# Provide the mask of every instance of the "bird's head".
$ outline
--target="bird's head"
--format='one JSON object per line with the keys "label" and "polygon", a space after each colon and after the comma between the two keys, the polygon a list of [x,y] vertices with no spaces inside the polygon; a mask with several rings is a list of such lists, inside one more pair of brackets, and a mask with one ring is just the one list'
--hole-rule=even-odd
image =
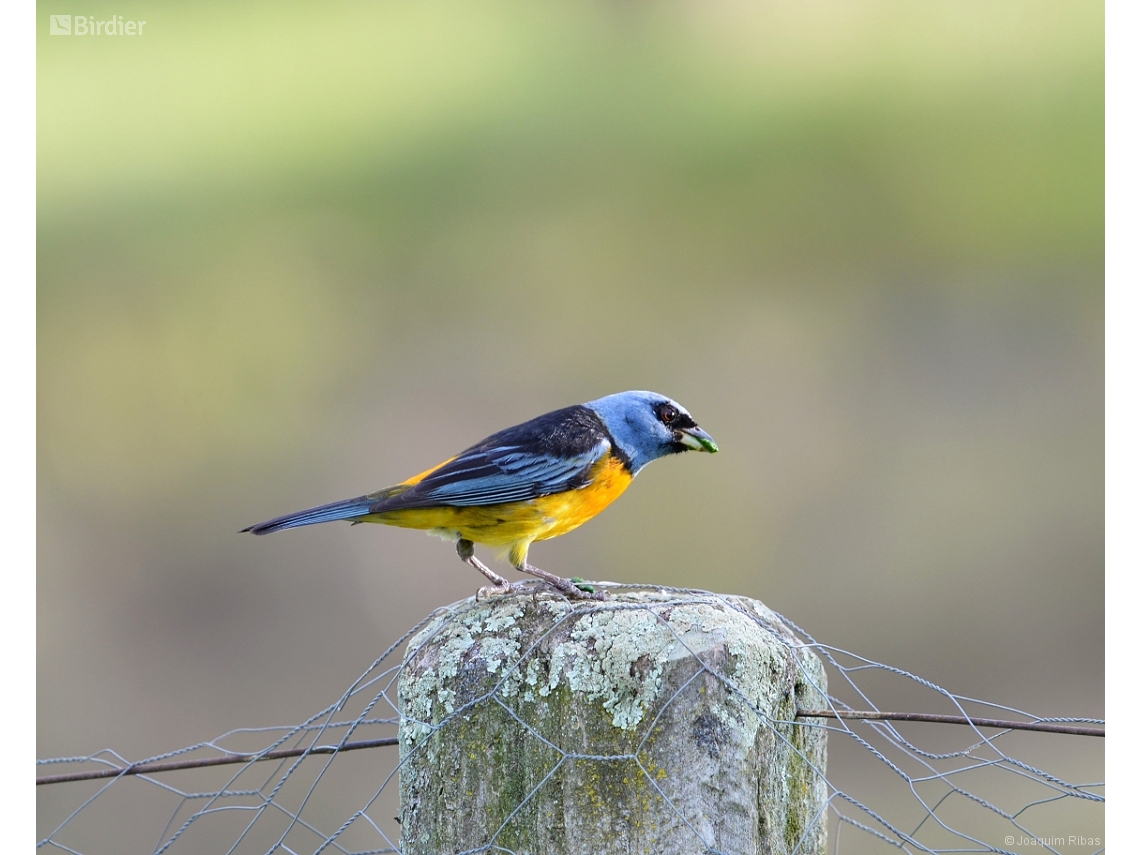
{"label": "bird's head", "polygon": [[588,402],[584,406],[596,412],[606,426],[618,447],[629,459],[632,472],[636,474],[644,465],[662,456],[692,450],[714,453],[719,450],[712,437],[698,426],[686,409],[677,402],[659,394],[647,391],[627,391]]}

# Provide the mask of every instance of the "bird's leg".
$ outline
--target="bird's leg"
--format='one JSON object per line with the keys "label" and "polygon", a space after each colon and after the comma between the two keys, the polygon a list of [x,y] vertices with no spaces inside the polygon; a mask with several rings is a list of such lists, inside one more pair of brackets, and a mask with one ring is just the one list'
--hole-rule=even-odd
{"label": "bird's leg", "polygon": [[476,594],[476,600],[481,600],[490,596],[510,593],[514,590],[512,584],[505,578],[494,572],[474,556],[474,545],[472,541],[462,538],[457,541],[457,553],[461,559],[484,575],[494,585],[481,587]]}
{"label": "bird's leg", "polygon": [[580,588],[568,579],[553,574],[532,565],[524,561],[516,569],[537,577],[568,597],[601,601],[606,599],[605,591],[586,591]]}

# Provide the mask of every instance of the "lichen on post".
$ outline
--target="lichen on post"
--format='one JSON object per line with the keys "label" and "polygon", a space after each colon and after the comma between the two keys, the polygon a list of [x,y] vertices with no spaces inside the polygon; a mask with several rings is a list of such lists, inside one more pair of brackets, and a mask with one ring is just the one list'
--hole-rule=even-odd
{"label": "lichen on post", "polygon": [[443,612],[410,641],[400,681],[401,852],[412,855],[504,850],[525,855],[589,853],[789,853],[822,854],[825,840],[825,730],[794,721],[796,707],[823,707],[826,688],[822,664],[767,607],[754,600],[698,592],[615,589],[605,603],[572,601],[544,592],[465,601]]}

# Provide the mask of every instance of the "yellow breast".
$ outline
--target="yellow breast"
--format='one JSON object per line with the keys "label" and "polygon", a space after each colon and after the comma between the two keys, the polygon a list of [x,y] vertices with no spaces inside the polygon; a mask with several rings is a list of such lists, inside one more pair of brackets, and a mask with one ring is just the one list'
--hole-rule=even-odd
{"label": "yellow breast", "polygon": [[[434,530],[442,534],[451,532],[473,542],[496,547],[509,546],[557,537],[578,527],[603,510],[628,487],[633,478],[617,458],[607,455],[595,465],[590,484],[579,489],[526,501],[483,506],[459,507],[446,506],[388,511],[359,518],[363,522],[373,522],[410,528]],[[422,475],[403,483],[409,484],[418,482]]]}
{"label": "yellow breast", "polygon": [[590,485],[574,490],[533,500],[534,505],[549,522],[534,540],[544,540],[559,536],[573,530],[598,514],[621,495],[632,481],[632,476],[622,463],[615,457],[608,455],[596,464]]}

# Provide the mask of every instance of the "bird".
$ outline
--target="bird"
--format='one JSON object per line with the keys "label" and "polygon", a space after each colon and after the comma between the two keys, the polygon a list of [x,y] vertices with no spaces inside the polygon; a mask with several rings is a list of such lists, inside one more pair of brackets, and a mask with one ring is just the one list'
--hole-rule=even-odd
{"label": "bird", "polygon": [[476,592],[477,600],[514,591],[516,587],[474,556],[474,543],[497,548],[516,570],[536,577],[569,598],[604,600],[606,595],[576,577],[568,580],[528,563],[530,544],[568,533],[594,517],[618,498],[647,464],[661,457],[688,451],[717,453],[718,445],[681,404],[651,391],[626,391],[547,413],[496,433],[439,464],[393,486],[364,495],[295,512],[241,529],[257,536],[330,521],[379,524],[423,530],[455,543],[458,556],[492,583]]}

